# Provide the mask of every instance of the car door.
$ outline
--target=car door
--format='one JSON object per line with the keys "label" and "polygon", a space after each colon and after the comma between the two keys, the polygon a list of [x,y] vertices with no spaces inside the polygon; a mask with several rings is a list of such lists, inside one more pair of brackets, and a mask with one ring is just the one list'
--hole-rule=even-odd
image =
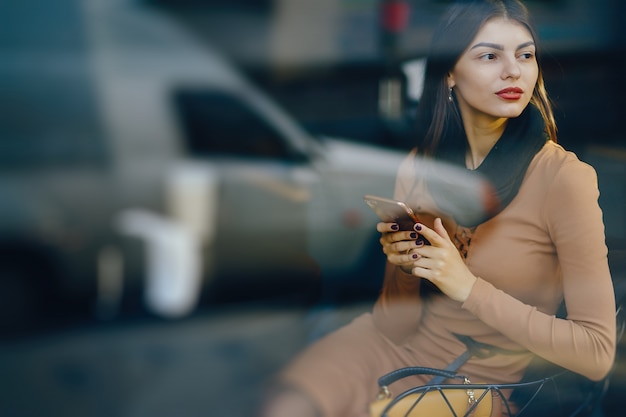
{"label": "car door", "polygon": [[274,293],[297,287],[302,279],[308,280],[316,271],[315,264],[307,253],[306,209],[310,199],[309,182],[305,179],[315,177],[306,154],[296,149],[280,129],[241,96],[233,91],[202,87],[178,89],[172,98],[184,136],[186,158],[212,167],[217,177],[215,231],[213,239],[206,246],[206,256],[211,259],[212,291],[225,298],[258,297],[261,292]]}

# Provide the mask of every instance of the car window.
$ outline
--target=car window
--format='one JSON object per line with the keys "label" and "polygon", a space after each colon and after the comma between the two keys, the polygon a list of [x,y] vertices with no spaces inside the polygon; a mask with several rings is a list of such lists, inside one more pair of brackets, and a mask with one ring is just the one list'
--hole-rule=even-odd
{"label": "car window", "polygon": [[240,99],[226,92],[211,90],[179,90],[174,93],[174,102],[185,137],[187,151],[193,156],[229,156],[251,158],[289,159],[292,155],[291,149],[283,136]]}

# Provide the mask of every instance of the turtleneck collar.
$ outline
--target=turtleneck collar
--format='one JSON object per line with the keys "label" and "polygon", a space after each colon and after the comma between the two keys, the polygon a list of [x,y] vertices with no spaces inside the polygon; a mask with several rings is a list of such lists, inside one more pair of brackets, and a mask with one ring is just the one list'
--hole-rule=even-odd
{"label": "turtleneck collar", "polygon": [[[479,218],[470,214],[466,216],[456,215],[455,220],[463,226],[473,227],[491,218],[500,212],[511,202],[518,192],[528,167],[533,158],[545,144],[547,140],[544,121],[538,109],[530,104],[519,117],[510,119],[502,135],[477,169],[467,171],[472,175],[481,175],[488,180],[492,186],[491,195],[487,196],[487,201],[495,202],[490,210]],[[465,163],[466,148],[458,146],[458,149],[448,149],[440,153],[438,157],[467,170]],[[467,139],[462,131],[462,143],[467,143]]]}

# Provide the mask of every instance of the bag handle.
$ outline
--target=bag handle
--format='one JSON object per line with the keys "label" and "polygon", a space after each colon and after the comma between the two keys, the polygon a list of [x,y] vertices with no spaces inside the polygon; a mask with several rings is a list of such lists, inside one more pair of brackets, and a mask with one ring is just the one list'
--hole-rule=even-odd
{"label": "bag handle", "polygon": [[426,367],[405,367],[391,372],[379,378],[378,383],[379,387],[387,386],[400,379],[414,375],[422,375],[422,374],[439,376],[450,379],[455,378],[466,380],[466,376],[459,375],[452,371]]}

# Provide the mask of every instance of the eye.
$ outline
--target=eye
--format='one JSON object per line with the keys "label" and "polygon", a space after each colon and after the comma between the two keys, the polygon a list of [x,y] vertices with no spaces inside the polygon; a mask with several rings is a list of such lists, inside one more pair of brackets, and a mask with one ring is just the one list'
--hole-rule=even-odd
{"label": "eye", "polygon": [[484,61],[488,61],[495,60],[497,57],[495,53],[486,53],[482,55],[478,58]]}
{"label": "eye", "polygon": [[530,60],[534,59],[535,55],[533,52],[524,52],[519,55],[519,58],[523,60]]}

